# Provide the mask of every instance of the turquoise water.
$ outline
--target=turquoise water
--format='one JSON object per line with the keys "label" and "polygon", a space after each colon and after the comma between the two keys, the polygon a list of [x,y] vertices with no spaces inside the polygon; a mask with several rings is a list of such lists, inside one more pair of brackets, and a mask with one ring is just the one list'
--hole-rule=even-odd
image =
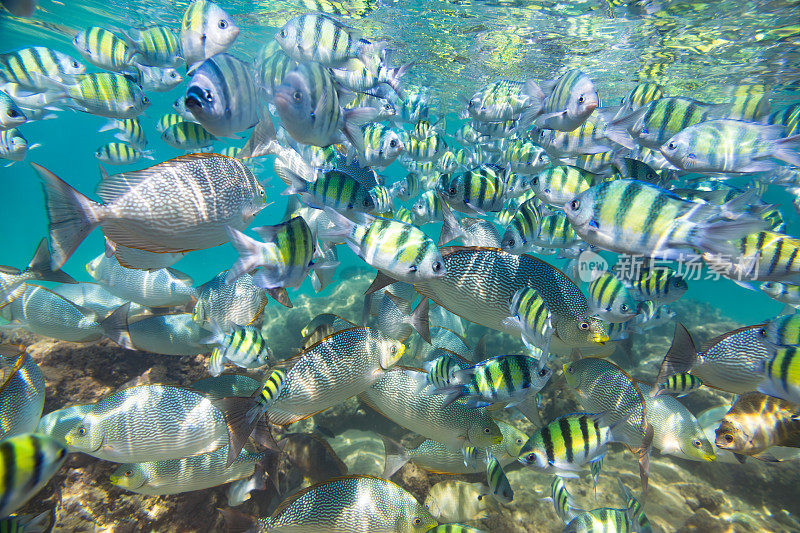
{"label": "turquoise water", "polygon": [[[800,31],[797,1],[700,2],[664,1],[627,2],[617,1],[395,1],[361,0],[334,2],[319,0],[262,2],[229,0],[220,4],[238,24],[241,33],[229,52],[249,62],[293,15],[317,9],[332,13],[370,38],[388,40],[398,63],[414,63],[401,85],[426,89],[433,116],[446,118],[446,130],[452,136],[464,122],[460,117],[470,96],[495,79],[553,79],[568,69],[580,69],[592,79],[604,105],[614,105],[639,82],[650,81],[664,85],[666,95],[682,95],[713,103],[727,102],[736,86],[762,84],[768,88],[772,111],[800,102]],[[28,163],[40,164],[92,199],[101,176],[94,150],[113,139],[113,132],[97,132],[110,119],[65,109],[53,119],[24,124],[19,128],[30,144],[37,143],[24,161],[0,168],[1,204],[5,228],[0,234],[0,265],[26,266],[39,240],[49,234],[40,180]],[[649,504],[664,530],[678,530],[685,520],[669,524],[671,502],[681,500],[680,513],[696,512],[692,492],[727,493],[723,482],[737,481],[735,496],[714,513],[716,522],[694,522],[695,531],[706,531],[710,523],[736,531],[789,530],[793,520],[764,521],[797,512],[771,489],[773,475],[784,488],[796,481],[797,464],[766,465],[749,460],[741,477],[725,477],[716,470],[740,465],[692,463],[661,458],[654,475],[656,490]],[[0,53],[37,44],[80,58],[70,42],[73,34],[84,27],[126,28],[157,22],[177,30],[189,2],[109,2],[41,0],[33,18],[16,18],[0,10]],[[743,325],[760,323],[777,315],[784,306],[757,290],[747,290],[724,278],[717,281],[689,281],[689,291],[675,307],[678,320],[710,337]],[[316,295],[309,280],[288,292],[301,309],[287,310],[270,300],[264,328],[282,337],[307,316],[329,311],[354,319],[360,311],[360,294],[375,271],[344,246],[339,246],[340,268],[333,284]],[[516,471],[511,483],[518,492],[518,501],[491,515],[490,522],[474,521],[492,531],[532,531],[535,515],[547,532],[561,529],[547,504],[537,503],[549,488],[549,480],[533,482]],[[163,143],[154,124],[186,90],[187,80],[166,93],[147,93],[153,104],[139,117],[155,160],[105,167],[111,174],[138,169],[185,154]],[[173,266],[200,284],[233,265],[239,255],[228,243],[190,253]],[[286,207],[285,186],[273,171],[274,155],[261,158],[255,172],[265,186],[269,205],[256,216],[250,227],[281,223]],[[641,352],[642,367],[651,379],[671,339],[672,324],[637,338],[634,351]],[[63,268],[78,281],[91,281],[84,265],[104,251],[102,231],[91,232]],[[787,223],[783,233],[800,236],[800,221],[790,191],[771,185],[761,199],[778,207]],[[616,452],[607,477],[623,476],[630,487],[639,483],[635,460]],[[158,523],[128,522],[136,530],[205,530],[159,514]],[[190,513],[191,504],[166,496],[159,500],[138,500],[132,505]],[[729,401],[732,396],[704,391],[691,407],[693,412]],[[120,372],[118,382],[104,382],[103,395],[135,381],[143,367]],[[380,172],[388,185],[404,177],[408,171],[399,160]],[[92,507],[93,519],[83,522],[115,528],[120,518]],[[185,380],[169,372],[196,373],[206,361],[184,362],[187,368],[168,367],[166,379]],[[223,139],[214,143],[214,153],[227,146],[243,147],[249,133],[243,131],[241,139]],[[224,492],[218,491],[207,501],[200,497],[197,504],[204,507],[225,506]],[[341,423],[344,429],[370,430],[362,412],[353,424]],[[606,480],[600,497],[613,502],[617,484]],[[584,479],[579,493],[590,509],[591,483]],[[424,500],[424,490],[405,479],[402,485]],[[422,227],[435,241],[441,226],[440,222]],[[746,187],[751,176],[731,178],[729,184]],[[472,346],[485,330],[468,330]],[[561,268],[565,262],[552,256],[541,256]],[[297,346],[273,346],[274,351],[293,351]],[[748,482],[758,497],[747,501]],[[426,487],[447,477],[432,475]],[[79,526],[62,523],[57,531]],[[65,406],[48,404],[44,412]],[[480,483],[480,475],[464,479]],[[274,500],[257,509],[273,508]],[[671,483],[682,488],[668,493]],[[768,509],[756,517],[754,509]],[[394,432],[396,439],[410,434]]]}
{"label": "turquoise water", "polygon": [[[686,94],[705,101],[725,101],[723,94],[738,83],[768,83],[775,102],[790,104],[796,101],[796,32],[789,2],[735,4],[699,3],[666,6],[650,18],[633,17],[637,2],[630,9],[598,2],[437,2],[415,6],[400,2],[344,2],[366,35],[389,38],[403,60],[416,63],[404,80],[410,85],[422,83],[429,88],[435,114],[447,113],[455,131],[455,114],[480,85],[503,76],[511,79],[546,78],[567,67],[589,72],[599,89],[603,102],[617,102],[650,67],[664,72],[653,79],[668,86],[676,94]],[[90,194],[100,177],[93,151],[113,138],[113,132],[97,133],[107,119],[69,110],[54,119],[27,124],[21,130],[29,142],[43,145],[31,151],[25,160],[43,165],[82,192]],[[7,221],[16,229],[3,235],[6,264],[20,266],[27,263],[37,240],[47,232],[40,189],[34,172],[23,162],[0,170],[6,189],[4,211]],[[102,2],[42,3],[34,20],[78,28],[89,25],[108,26],[135,25],[157,12],[156,19],[179,25],[186,1],[166,4],[126,3],[114,7]],[[225,5],[242,28],[232,52],[243,58],[253,55],[300,6],[287,2],[251,3]],[[736,321],[754,323],[781,310],[767,297],[724,282],[711,284],[701,282],[693,286],[691,297],[722,307]],[[79,57],[61,28],[51,29],[7,17],[0,19],[4,51],[39,44]],[[152,104],[140,118],[157,162],[183,154],[161,141],[153,126],[163,113],[172,112],[171,104],[185,89],[185,82],[166,93],[149,93]],[[236,253],[229,245],[193,253],[175,265],[201,283],[235,260]],[[267,156],[259,178],[267,181],[272,205],[259,214],[252,225],[277,224],[284,211],[283,184],[269,172],[272,158]],[[102,249],[102,233],[94,231],[65,267],[77,279],[88,280],[81,267]],[[780,202],[787,221],[787,233],[792,234],[800,225],[791,208],[791,199],[776,188],[770,190],[764,200]],[[397,161],[384,171],[389,182],[406,174]],[[112,173],[146,166],[146,161],[108,168]],[[751,306],[734,305],[746,297]],[[229,144],[223,141],[213,145],[218,150]],[[242,146],[245,140],[229,142],[233,146]],[[370,11],[364,19],[358,17],[364,10]],[[353,258],[348,250],[341,255]]]}

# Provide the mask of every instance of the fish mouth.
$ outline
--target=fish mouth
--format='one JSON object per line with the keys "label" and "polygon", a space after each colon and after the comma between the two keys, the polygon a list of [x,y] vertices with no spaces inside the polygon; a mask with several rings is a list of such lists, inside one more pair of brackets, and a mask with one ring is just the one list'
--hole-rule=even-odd
{"label": "fish mouth", "polygon": [[276,92],[273,97],[273,103],[278,107],[283,109],[288,108],[289,104],[289,97],[281,92]]}
{"label": "fish mouth", "polygon": [[609,339],[608,335],[604,334],[600,334],[602,335],[596,335],[593,340],[597,344],[602,346],[606,344],[609,340]]}
{"label": "fish mouth", "polygon": [[201,109],[206,101],[204,95],[204,91],[197,87],[193,86],[188,89],[184,101],[185,107],[190,110],[195,109]]}

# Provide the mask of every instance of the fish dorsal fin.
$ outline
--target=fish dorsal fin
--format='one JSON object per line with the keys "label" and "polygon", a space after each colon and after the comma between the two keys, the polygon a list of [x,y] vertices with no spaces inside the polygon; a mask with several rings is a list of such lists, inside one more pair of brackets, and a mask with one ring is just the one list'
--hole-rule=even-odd
{"label": "fish dorsal fin", "polygon": [[701,353],[705,353],[711,349],[712,347],[731,336],[745,331],[750,329],[757,328],[762,328],[766,326],[766,323],[746,326],[724,333],[707,341],[703,343],[698,351]]}
{"label": "fish dorsal fin", "polygon": [[270,516],[269,521],[276,519],[290,506],[296,501],[307,493],[334,482],[350,479],[371,479],[378,480],[382,482],[394,485],[403,490],[400,486],[391,481],[376,476],[368,475],[348,475],[346,476],[335,477],[302,489],[283,500]]}
{"label": "fish dorsal fin", "polygon": [[192,277],[178,270],[171,267],[167,267],[166,270],[174,277],[187,285],[193,285],[194,282]]}
{"label": "fish dorsal fin", "polygon": [[110,176],[105,176],[97,187],[96,194],[101,198],[104,203],[110,203],[139,185],[151,177],[193,161],[215,158],[220,158],[225,157],[218,154],[208,153],[195,153],[181,156],[174,158],[141,170],[112,175]]}

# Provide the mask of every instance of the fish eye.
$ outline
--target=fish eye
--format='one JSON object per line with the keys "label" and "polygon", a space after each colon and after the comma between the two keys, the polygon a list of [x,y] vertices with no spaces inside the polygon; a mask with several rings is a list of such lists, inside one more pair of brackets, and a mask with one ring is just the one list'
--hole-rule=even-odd
{"label": "fish eye", "polygon": [[534,185],[538,184],[538,177],[534,177],[531,182]]}
{"label": "fish eye", "polygon": [[393,148],[397,146],[397,140],[393,139],[392,139],[389,144],[391,148]]}
{"label": "fish eye", "polygon": [[298,102],[301,101],[302,97],[302,95],[300,91],[295,91],[293,95],[294,100]]}
{"label": "fish eye", "polygon": [[395,354],[397,351],[397,347],[394,345],[392,345],[390,350],[392,354]]}
{"label": "fish eye", "polygon": [[77,62],[78,61],[72,61],[72,64],[71,64],[73,68],[78,68],[79,66]]}
{"label": "fish eye", "polygon": [[409,267],[409,271],[412,272],[417,272],[418,268],[416,265],[410,265]]}
{"label": "fish eye", "polygon": [[512,247],[515,245],[515,240],[512,238],[508,238],[506,242],[507,246]]}
{"label": "fish eye", "polygon": [[413,525],[415,526],[419,526],[423,523],[422,522],[421,518],[417,517],[415,517],[413,521]]}
{"label": "fish eye", "polygon": [[363,201],[363,205],[366,207],[369,207],[371,203],[371,200],[369,198],[365,198]]}
{"label": "fish eye", "polygon": [[732,443],[734,440],[733,436],[730,434],[725,434],[723,438],[724,438],[725,442],[730,443]]}
{"label": "fish eye", "polygon": [[432,268],[434,272],[438,272],[440,271],[442,266],[440,262],[439,261],[435,261],[432,265]]}
{"label": "fish eye", "polygon": [[693,442],[693,446],[697,448],[700,448],[702,445],[702,443],[699,439],[695,439]]}
{"label": "fish eye", "polygon": [[667,147],[668,147],[669,150],[675,150],[676,148],[676,143],[674,142],[670,142]]}
{"label": "fish eye", "polygon": [[171,78],[175,78],[177,75],[177,73],[175,72],[171,72],[170,75]]}
{"label": "fish eye", "polygon": [[578,103],[581,104],[585,101],[583,100],[585,100],[583,95],[581,95],[578,100]]}
{"label": "fish eye", "polygon": [[580,207],[580,202],[578,199],[574,199],[570,204],[571,209],[575,211],[577,211]]}
{"label": "fish eye", "polygon": [[450,187],[448,190],[448,194],[452,195],[456,194],[456,188],[454,187]]}
{"label": "fish eye", "polygon": [[219,20],[218,25],[219,28],[221,29],[225,29],[228,27],[228,23],[226,20],[222,19],[223,20]]}
{"label": "fish eye", "polygon": [[515,440],[516,444],[521,444],[523,443],[523,439],[519,438],[518,438]]}
{"label": "fish eye", "polygon": [[148,97],[144,96],[143,95],[141,102],[142,100],[142,104],[149,104],[150,101]]}
{"label": "fish eye", "polygon": [[488,434],[490,433],[490,429],[487,427],[488,428],[484,428],[484,433]]}
{"label": "fish eye", "polygon": [[282,29],[280,32],[280,37],[285,38],[287,35],[287,33],[285,29]]}
{"label": "fish eye", "polygon": [[766,338],[766,330],[763,328],[762,328],[758,330],[758,334],[763,338]]}
{"label": "fish eye", "polygon": [[542,377],[546,376],[548,372],[547,368],[543,368],[539,371],[538,375],[541,377]]}
{"label": "fish eye", "polygon": [[628,304],[623,304],[620,306],[620,310],[623,312],[627,312],[629,309],[627,305]]}
{"label": "fish eye", "polygon": [[579,323],[579,329],[584,330],[588,330],[589,328],[589,323],[585,321]]}
{"label": "fish eye", "polygon": [[526,456],[526,460],[531,463],[535,461],[535,454],[533,453],[531,453]]}
{"label": "fish eye", "polygon": [[19,116],[19,114],[13,109],[8,109],[7,111],[7,115],[12,118]]}
{"label": "fish eye", "polygon": [[474,103],[475,102],[471,101],[468,104],[468,108],[469,108],[473,107]]}
{"label": "fish eye", "polygon": [[133,475],[133,471],[131,470],[127,470],[124,474],[125,477],[132,477]]}
{"label": "fish eye", "polygon": [[78,432],[77,432],[80,437],[82,437],[86,435],[86,431],[85,427],[81,426],[78,430]]}

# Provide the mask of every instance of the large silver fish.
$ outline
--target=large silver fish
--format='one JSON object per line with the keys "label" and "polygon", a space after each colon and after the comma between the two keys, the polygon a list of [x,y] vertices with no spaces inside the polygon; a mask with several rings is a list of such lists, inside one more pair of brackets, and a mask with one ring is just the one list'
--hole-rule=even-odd
{"label": "large silver fish", "polygon": [[324,482],[299,491],[283,502],[270,517],[259,521],[258,531],[293,532],[313,531],[334,533],[345,531],[355,533],[384,532],[423,533],[438,524],[428,511],[408,492],[390,481],[370,476],[349,476]]}
{"label": "large silver fish", "polygon": [[223,413],[206,397],[194,391],[166,385],[154,384],[131,387],[112,394],[97,402],[84,418],[64,437],[68,445],[83,452],[98,458],[115,462],[138,462],[175,459],[216,450],[226,445],[229,436]]}
{"label": "large silver fish", "polygon": [[33,333],[72,342],[88,342],[99,340],[104,334],[99,322],[100,317],[94,312],[87,308],[82,307],[72,302],[44,287],[32,285],[25,285],[25,289],[22,295],[0,310],[0,315],[14,323],[7,327],[12,327],[17,323],[26,330]]}
{"label": "large silver fish", "polygon": [[93,404],[79,405],[64,408],[53,411],[41,417],[35,430],[36,433],[48,436],[58,441],[68,448],[70,452],[75,452],[80,450],[70,448],[66,443],[65,437],[88,413],[92,409]]}
{"label": "large silver fish", "polygon": [[147,307],[168,307],[185,305],[197,300],[197,291],[192,285],[192,280],[189,276],[171,268],[150,271],[127,268],[119,264],[115,257],[108,257],[103,253],[87,264],[86,268],[91,277],[96,281],[106,287],[109,292],[123,299],[133,301]]}
{"label": "large silver fish", "polygon": [[257,464],[265,458],[268,454],[243,451],[230,467],[226,467],[227,447],[223,447],[215,451],[179,459],[121,464],[109,478],[112,484],[138,494],[153,495],[175,494],[213,487],[253,475]]}
{"label": "large silver fish", "polygon": [[105,335],[122,347],[132,350],[140,350],[157,354],[182,356],[208,353],[212,347],[202,342],[208,336],[208,332],[197,323],[189,313],[182,313],[148,316],[132,311],[130,304],[124,304],[115,310],[100,322]]}
{"label": "large silver fish", "polygon": [[[336,332],[308,348],[289,362],[294,364],[286,373],[281,389],[272,400],[266,412],[267,420],[275,424],[284,425],[299,421],[336,405],[362,392],[369,387],[402,356],[405,346],[375,329],[367,327],[355,327]],[[261,416],[252,416],[260,395],[255,395],[252,399],[227,398],[223,407],[231,424],[231,445],[228,460],[235,458]]]}
{"label": "large silver fish", "polygon": [[206,322],[214,322],[224,331],[229,331],[233,325],[243,326],[250,325],[259,320],[267,303],[268,298],[265,290],[254,285],[251,274],[244,274],[230,284],[225,282],[229,271],[224,271],[200,286],[198,300],[194,307],[193,318],[201,325]]}
{"label": "large silver fish", "polygon": [[445,396],[432,394],[425,372],[407,368],[397,368],[385,373],[369,388],[358,396],[362,401],[397,424],[428,438],[442,443],[457,451],[464,446],[489,447],[502,441],[502,435],[497,425],[487,413],[485,408],[470,408],[458,401],[445,406]]}
{"label": "large silver fish", "polygon": [[[427,438],[418,446],[412,449],[406,449],[394,442],[384,438],[384,443],[386,455],[383,477],[389,478],[404,465],[408,462],[412,462],[421,468],[430,472],[445,474],[462,474],[484,472],[484,465],[477,462],[467,464],[463,450],[454,450],[439,442]],[[504,422],[495,420],[503,436],[501,443],[494,444],[489,447],[490,452],[494,455],[503,467],[514,462],[520,456],[520,451],[528,439],[527,435],[513,426]]]}
{"label": "large silver fish", "polygon": [[417,291],[454,313],[467,320],[500,331],[515,335],[520,333],[502,322],[508,317],[509,303],[516,291],[522,288],[533,288],[541,294],[550,310],[555,331],[553,338],[555,348],[559,340],[562,347],[595,347],[603,344],[609,339],[600,320],[592,317],[586,297],[565,274],[543,261],[528,255],[514,255],[497,249],[473,247],[441,247],[446,273],[444,277],[415,282]]}
{"label": "large silver fish", "polygon": [[759,364],[769,359],[773,353],[768,347],[762,334],[763,324],[743,327],[723,334],[708,341],[697,349],[689,331],[679,322],[676,326],[672,343],[662,363],[655,384],[663,383],[669,376],[683,372],[689,372],[700,379],[705,386],[717,388],[730,393],[739,394],[755,391],[763,380],[763,376],[759,370]]}
{"label": "large silver fish", "polygon": [[166,161],[146,169],[104,177],[96,191],[104,203],[94,202],[74,189],[51,172],[38,165],[34,165],[43,183],[46,199],[54,267],[61,267],[80,243],[95,227],[100,226],[108,239],[121,245],[153,252],[166,253],[182,252],[212,247],[228,241],[227,226],[243,230],[265,206],[265,191],[248,167],[238,159],[212,154],[191,154]]}
{"label": "large silver fish", "polygon": [[44,378],[40,368],[25,350],[17,347],[4,345],[0,347],[0,415],[0,440],[13,436],[34,431],[40,418],[44,404],[45,390]]}

